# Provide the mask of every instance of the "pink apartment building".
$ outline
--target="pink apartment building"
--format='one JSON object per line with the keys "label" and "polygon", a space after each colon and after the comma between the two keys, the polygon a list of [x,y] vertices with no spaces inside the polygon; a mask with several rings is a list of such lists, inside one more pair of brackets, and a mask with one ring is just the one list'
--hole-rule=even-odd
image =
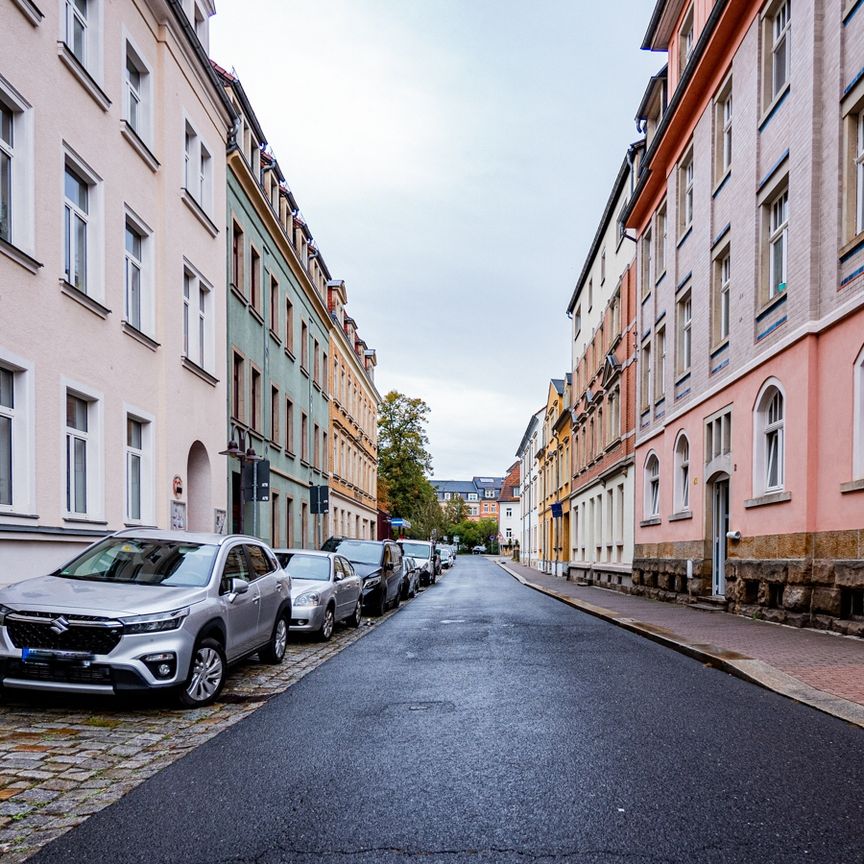
{"label": "pink apartment building", "polygon": [[642,48],[667,53],[668,65],[651,80],[637,117],[647,136],[637,187],[625,214],[626,225],[638,235],[639,360],[636,456],[636,528],[633,591],[667,599],[714,598],[732,610],[773,620],[864,635],[864,262],[864,4],[860,0],[658,0]]}
{"label": "pink apartment building", "polygon": [[100,535],[132,524],[217,530],[224,524],[226,494],[225,445],[225,143],[233,115],[206,57],[211,0],[38,0],[0,0],[0,377],[0,583],[40,574]]}

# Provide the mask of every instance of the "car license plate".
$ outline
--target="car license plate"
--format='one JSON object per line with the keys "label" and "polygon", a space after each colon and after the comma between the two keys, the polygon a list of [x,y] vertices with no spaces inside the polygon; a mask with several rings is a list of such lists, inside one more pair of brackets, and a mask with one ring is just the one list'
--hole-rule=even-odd
{"label": "car license plate", "polygon": [[22,662],[26,663],[30,662],[43,664],[47,662],[55,661],[66,662],[81,662],[87,664],[94,659],[94,655],[88,652],[81,652],[57,650],[34,649],[25,647],[21,649],[21,656]]}

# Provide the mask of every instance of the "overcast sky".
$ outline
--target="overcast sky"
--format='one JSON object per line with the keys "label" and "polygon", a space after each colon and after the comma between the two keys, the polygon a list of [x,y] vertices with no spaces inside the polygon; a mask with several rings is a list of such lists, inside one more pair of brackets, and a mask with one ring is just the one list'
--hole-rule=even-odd
{"label": "overcast sky", "polygon": [[637,137],[633,118],[646,82],[666,58],[638,50],[655,0],[602,3],[588,0],[268,0],[220,0],[211,30],[211,54],[218,63],[237,72],[333,277],[346,279],[350,312],[367,344],[378,351],[377,383],[382,395],[392,388],[424,399],[431,408],[429,431],[435,478],[451,480],[507,472],[531,414],[545,404],[549,378],[562,377],[571,362],[566,307],[626,148]]}

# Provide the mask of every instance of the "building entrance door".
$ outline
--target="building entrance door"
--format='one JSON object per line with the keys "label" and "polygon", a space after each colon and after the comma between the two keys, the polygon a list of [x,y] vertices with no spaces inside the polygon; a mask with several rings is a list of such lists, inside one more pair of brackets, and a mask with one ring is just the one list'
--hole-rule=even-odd
{"label": "building entrance door", "polygon": [[726,583],[725,578],[725,568],[727,553],[727,533],[729,529],[729,477],[715,479],[712,489],[712,594],[716,596],[725,596]]}

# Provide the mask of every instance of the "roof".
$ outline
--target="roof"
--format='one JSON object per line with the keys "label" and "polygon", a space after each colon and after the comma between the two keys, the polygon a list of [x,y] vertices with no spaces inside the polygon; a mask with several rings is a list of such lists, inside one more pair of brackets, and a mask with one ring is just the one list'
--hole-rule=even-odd
{"label": "roof", "polygon": [[642,45],[642,50],[659,51],[667,50],[672,29],[684,6],[684,0],[657,0]]}
{"label": "roof", "polygon": [[471,481],[446,480],[438,481],[433,479],[432,483],[433,487],[440,493],[448,492],[453,493],[473,493],[478,491]]}
{"label": "roof", "polygon": [[551,384],[559,395],[564,395],[564,386],[565,384],[564,379],[556,379],[551,379]]}
{"label": "roof", "polygon": [[507,476],[505,477],[499,501],[506,502],[511,502],[520,501],[519,497],[514,490],[519,487],[521,480],[521,465],[520,461],[516,461],[508,470]]}
{"label": "roof", "polygon": [[532,415],[522,439],[515,455],[521,458],[524,453],[530,439],[535,430],[538,426],[542,415],[545,410],[545,406]]}

